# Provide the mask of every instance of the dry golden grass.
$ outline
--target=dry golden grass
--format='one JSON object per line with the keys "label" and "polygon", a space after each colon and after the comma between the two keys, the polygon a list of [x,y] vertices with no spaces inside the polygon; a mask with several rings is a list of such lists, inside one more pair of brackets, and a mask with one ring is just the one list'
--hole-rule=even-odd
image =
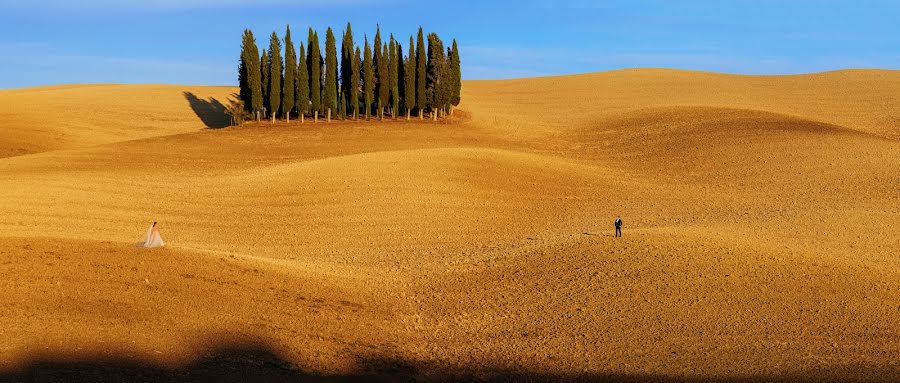
{"label": "dry golden grass", "polygon": [[[36,359],[130,358],[167,369],[182,368],[224,342],[266,343],[286,363],[315,374],[399,374],[423,379],[488,378],[517,373],[519,378],[652,379],[802,379],[897,381],[900,377],[900,74],[895,71],[845,71],[798,76],[743,76],[664,70],[629,70],[575,76],[464,83],[462,106],[452,121],[254,125],[218,130],[206,129],[182,92],[224,100],[236,89],[168,86],[112,86],[35,88],[0,92],[0,103],[22,106],[0,117],[13,121],[0,142],[0,217],[0,372],[25,370]],[[133,248],[152,220],[159,220],[167,248],[148,250]],[[625,222],[624,238],[612,238],[612,221],[619,213]]]}

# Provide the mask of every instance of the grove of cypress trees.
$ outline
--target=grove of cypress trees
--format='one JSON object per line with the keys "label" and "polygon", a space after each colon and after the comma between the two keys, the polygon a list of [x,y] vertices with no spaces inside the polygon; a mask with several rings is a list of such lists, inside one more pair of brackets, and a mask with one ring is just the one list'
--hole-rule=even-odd
{"label": "grove of cypress trees", "polygon": [[413,50],[414,42],[412,35],[410,35],[408,56],[405,61],[404,80],[404,99],[406,110],[406,120],[410,119],[411,110],[416,106],[416,63],[414,49]]}
{"label": "grove of cypress trees", "polygon": [[360,51],[359,47],[355,47],[355,51],[351,67],[350,82],[348,86],[350,94],[349,101],[352,108],[354,121],[358,118],[359,112],[359,96],[360,74]]}
{"label": "grove of cypress trees", "polygon": [[284,78],[282,92],[282,112],[287,121],[290,121],[290,115],[295,105],[295,78],[297,67],[295,49],[291,39],[290,29],[288,24],[284,40],[285,46]]}
{"label": "grove of cypress trees", "polygon": [[304,115],[308,112],[310,99],[309,80],[309,74],[307,65],[307,61],[304,48],[302,42],[299,46],[299,52],[297,73],[296,80],[296,104],[301,123],[304,123]]}
{"label": "grove of cypress trees", "polygon": [[318,40],[317,33],[310,28],[307,54],[309,77],[310,100],[314,119],[317,123],[318,114],[322,107],[321,96],[322,95],[321,88],[322,77],[321,68],[322,70],[321,55]]}
{"label": "grove of cypress trees", "polygon": [[337,109],[337,69],[336,44],[334,35],[332,29],[329,27],[326,32],[326,44],[325,75],[324,106],[327,111],[327,119],[330,123],[331,116]]}
{"label": "grove of cypress trees", "polygon": [[271,112],[272,123],[274,123],[277,114],[281,105],[282,77],[281,40],[273,30],[270,39],[269,59],[270,63],[270,73],[269,77],[270,85],[269,105]]}
{"label": "grove of cypress trees", "polygon": [[418,33],[416,47],[416,107],[418,108],[419,118],[423,118],[427,100],[426,93],[426,55],[424,43],[423,31],[420,26]]}
{"label": "grove of cypress trees", "polygon": [[302,123],[307,113],[311,113],[317,122],[319,114],[327,112],[328,122],[334,115],[341,120],[351,115],[357,120],[364,107],[366,120],[374,110],[381,121],[387,112],[395,120],[405,109],[407,121],[416,109],[421,120],[427,110],[435,120],[452,113],[461,100],[461,66],[458,44],[454,38],[451,47],[445,47],[437,33],[425,34],[420,25],[416,39],[410,34],[408,52],[404,57],[403,47],[391,33],[387,41],[382,40],[378,24],[373,45],[364,37],[364,47],[355,46],[351,26],[349,22],[343,34],[341,51],[338,57],[334,32],[329,26],[323,53],[316,31],[309,27],[307,47],[299,43],[299,52],[293,43],[290,25],[286,27],[284,40],[280,40],[276,32],[272,32],[268,48],[260,52],[251,30],[245,29],[242,36],[241,54],[238,66],[239,99],[234,105],[243,105],[243,110],[235,113],[242,120],[247,113],[256,114],[256,119],[271,117],[273,123],[282,116],[289,121],[292,113],[296,110]]}
{"label": "grove of cypress trees", "polygon": [[261,77],[261,87],[263,104],[261,109],[263,112],[263,117],[268,118],[269,99],[270,87],[270,62],[268,53],[264,48],[260,59],[261,65],[260,69]]}
{"label": "grove of cypress trees", "polygon": [[364,57],[362,67],[362,71],[364,95],[364,100],[365,116],[368,121],[370,109],[374,101],[374,73],[375,67],[373,61],[372,52],[366,37],[364,37],[365,42],[364,49]]}
{"label": "grove of cypress trees", "polygon": [[[450,72],[452,88],[450,103],[453,106],[458,106],[461,100],[461,70],[459,53],[457,43],[455,39],[453,39],[452,46],[452,51],[450,57]],[[452,116],[453,109],[451,107],[450,111]]]}

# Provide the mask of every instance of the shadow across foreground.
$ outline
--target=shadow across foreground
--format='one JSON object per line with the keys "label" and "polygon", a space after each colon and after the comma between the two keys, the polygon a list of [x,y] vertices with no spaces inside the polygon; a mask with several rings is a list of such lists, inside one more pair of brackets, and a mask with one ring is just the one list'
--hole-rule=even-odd
{"label": "shadow across foreground", "polygon": [[766,375],[723,378],[695,377],[678,377],[643,374],[588,373],[571,375],[485,366],[476,368],[458,367],[453,368],[419,365],[413,362],[381,357],[357,358],[356,370],[345,374],[324,376],[302,369],[287,361],[274,347],[256,342],[219,345],[189,363],[172,368],[150,361],[121,357],[84,357],[60,354],[53,356],[36,356],[16,369],[4,371],[0,370],[0,382],[235,382],[354,382],[358,381],[373,382],[422,381],[429,382],[452,381],[531,381],[608,382],[657,382],[666,383],[699,381],[712,382],[830,382],[857,381],[864,377],[866,381],[890,381],[900,375],[900,370],[893,368],[880,369],[862,366],[847,367],[840,370],[825,369],[786,375]]}
{"label": "shadow across foreground", "polygon": [[231,125],[231,118],[227,113],[226,107],[219,101],[212,97],[207,100],[201,99],[191,92],[183,92],[184,97],[186,98],[194,112],[208,128],[215,129],[223,128]]}

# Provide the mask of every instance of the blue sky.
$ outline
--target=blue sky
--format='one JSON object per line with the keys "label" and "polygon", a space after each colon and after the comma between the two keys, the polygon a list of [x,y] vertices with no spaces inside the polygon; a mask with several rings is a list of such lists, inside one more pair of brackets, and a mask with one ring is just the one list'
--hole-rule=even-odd
{"label": "blue sky", "polygon": [[287,23],[291,25],[296,43],[311,25],[322,34],[328,25],[342,30],[350,20],[358,42],[366,32],[371,39],[377,22],[381,24],[383,33],[393,32],[405,46],[420,24],[429,32],[434,30],[448,43],[455,37],[460,45],[463,76],[468,79],[505,78],[588,72],[633,67],[663,67],[751,74],[780,74],[814,72],[845,68],[900,68],[900,1],[762,0],[706,1],[575,0],[443,1],[429,9],[428,2],[405,0],[27,0],[0,0],[0,89],[60,83],[163,83],[228,85],[236,84],[236,66],[242,29],[251,28],[262,46],[274,29],[282,36]]}

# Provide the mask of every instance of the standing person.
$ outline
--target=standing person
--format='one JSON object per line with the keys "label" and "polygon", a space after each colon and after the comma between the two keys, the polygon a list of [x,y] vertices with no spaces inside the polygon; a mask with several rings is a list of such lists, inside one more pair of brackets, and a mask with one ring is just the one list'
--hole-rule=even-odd
{"label": "standing person", "polygon": [[615,227],[615,237],[620,237],[622,236],[621,232],[621,228],[623,224],[621,218],[617,216],[617,217],[614,223]]}

